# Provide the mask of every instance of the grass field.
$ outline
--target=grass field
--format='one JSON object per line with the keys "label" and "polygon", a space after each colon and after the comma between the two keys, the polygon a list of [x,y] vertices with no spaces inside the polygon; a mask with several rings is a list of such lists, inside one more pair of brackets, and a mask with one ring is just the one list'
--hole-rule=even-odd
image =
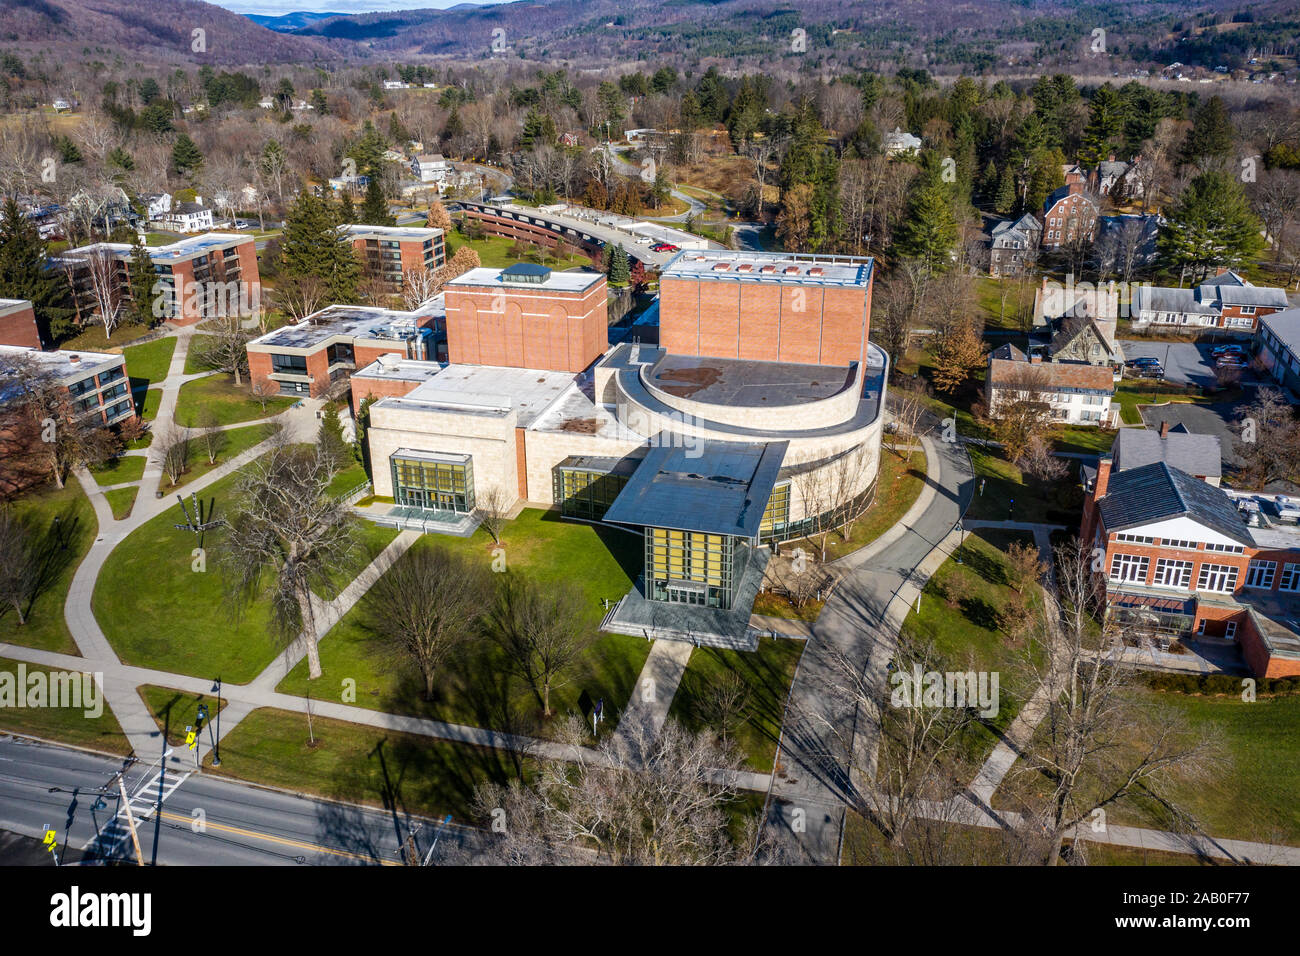
{"label": "grass field", "polygon": [[209,464],[207,453],[202,441],[196,436],[191,442],[187,459],[187,469],[175,486],[169,485],[169,479],[164,475],[158,487],[166,492],[178,491],[190,483],[201,478],[213,469],[220,467],[233,458],[270,437],[276,432],[272,424],[258,424],[239,428],[228,429],[222,432],[223,442],[214,464]]}
{"label": "grass field", "polygon": [[[345,680],[354,680],[357,706],[501,729],[512,729],[546,733],[539,723],[540,702],[527,684],[507,672],[502,651],[490,642],[473,642],[443,669],[432,701],[423,700],[423,685],[411,669],[402,665],[376,641],[367,622],[378,610],[363,599],[321,642],[322,678],[310,682],[304,663],[294,668],[278,688],[285,693],[313,695],[341,700]],[[641,560],[641,539],[633,534],[580,523],[561,522],[548,512],[527,509],[503,533],[508,573],[524,573],[547,584],[577,582],[585,594],[593,628],[604,614],[600,598],[616,599],[628,590]],[[650,648],[648,642],[639,638],[602,634],[573,672],[571,682],[552,690],[552,708],[559,716],[571,711],[586,714],[597,699],[606,699],[608,719],[600,725],[602,734],[613,728],[618,713],[630,695]],[[490,565],[493,559],[490,538],[481,530],[469,539],[434,536],[423,537],[414,547],[443,547]]]}
{"label": "grass field", "polygon": [[591,267],[591,258],[584,253],[579,252],[560,260],[548,249],[544,257],[534,252],[520,256],[510,252],[516,240],[505,237],[488,236],[482,239],[469,240],[457,234],[448,238],[446,252],[448,260],[460,246],[468,245],[478,253],[483,267],[502,268],[518,262],[537,262],[555,270],[563,270],[575,267]]}
{"label": "grass field", "polygon": [[146,457],[141,455],[118,456],[98,466],[93,466],[90,470],[96,481],[101,486],[106,486],[128,482],[139,481],[142,477],[147,461]]}
{"label": "grass field", "polygon": [[1069,527],[1077,527],[1082,505],[1082,491],[1072,475],[1059,481],[1043,481],[1023,474],[1020,469],[1005,460],[999,451],[972,446],[968,447],[975,474],[975,493],[966,516],[975,519],[1020,521],[1059,524]]}
{"label": "grass field", "polygon": [[200,409],[209,409],[215,414],[217,423],[226,425],[258,420],[276,415],[292,406],[298,399],[283,397],[274,397],[267,400],[265,412],[261,403],[250,394],[248,376],[242,377],[242,385],[235,387],[232,375],[217,374],[186,383],[181,387],[175,412],[175,421],[182,425],[193,425],[198,421]]}
{"label": "grass field", "polygon": [[[100,694],[97,707],[102,711],[96,716],[87,716],[87,710],[93,712],[96,708],[9,706],[0,708],[0,730],[38,737],[117,754],[128,754],[132,749],[107,704]],[[19,672],[20,662],[0,657],[0,671],[12,673],[16,682]],[[48,669],[32,664],[21,664],[28,676],[37,672],[49,673]]]}
{"label": "grass field", "polygon": [[204,358],[204,352],[210,347],[213,340],[213,335],[196,334],[191,338],[184,367],[184,374],[189,375],[209,371],[210,369]]}
{"label": "grass field", "polygon": [[[87,327],[77,335],[59,344],[58,348],[67,351],[83,350],[88,351],[105,351],[125,346],[149,333],[150,329],[142,325],[128,324],[119,325],[114,331],[111,337],[105,338],[102,324]],[[130,360],[128,356],[128,374],[134,374],[134,370],[130,367]]]}
{"label": "grass field", "polygon": [[[209,755],[204,771],[402,813],[440,816],[449,813],[461,823],[472,819],[473,786],[487,779],[501,784],[528,774],[531,764],[508,753],[317,717],[312,720],[310,737],[306,715],[273,709],[258,709],[242,720],[220,744],[222,766],[213,769]],[[346,832],[350,810],[338,806],[335,832]],[[356,847],[357,854],[369,857],[369,842]]]}
{"label": "grass field", "polygon": [[156,417],[159,409],[162,397],[162,389],[149,389],[143,392],[133,392],[133,397],[136,401],[138,412],[143,420],[147,422],[153,421]]}
{"label": "grass field", "polygon": [[[220,676],[232,684],[248,681],[272,661],[278,649],[270,636],[267,608],[257,603],[237,617],[225,602],[222,576],[217,560],[220,532],[207,532],[201,543],[205,550],[203,570],[194,570],[194,551],[200,544],[193,533],[173,527],[182,520],[178,509],[170,508],[131,533],[113,550],[97,580],[92,604],[96,619],[124,662],[210,679]],[[201,498],[205,511],[220,517],[228,506],[237,475],[229,475],[205,489]]]}
{"label": "grass field", "polygon": [[128,374],[132,380],[132,390],[137,389],[141,381],[153,384],[159,384],[166,378],[178,340],[172,335],[145,343],[124,348]]}
{"label": "grass field", "polygon": [[122,520],[130,515],[139,489],[135,487],[126,487],[104,492],[104,496],[110,507],[116,520]]}
{"label": "grass field", "polygon": [[747,690],[740,722],[729,732],[728,741],[736,746],[751,769],[772,773],[787,697],[803,648],[801,641],[761,637],[757,652],[734,651],[704,647],[694,648],[668,715],[696,731],[708,728],[720,736],[722,730],[711,721],[710,695],[727,673],[738,675]]}
{"label": "grass field", "polygon": [[51,486],[30,492],[11,505],[17,517],[28,522],[35,531],[39,566],[39,582],[36,594],[26,613],[27,623],[19,626],[16,612],[9,605],[0,609],[0,641],[62,653],[77,654],[77,648],[67,628],[64,617],[64,605],[73,575],[98,534],[98,526],[92,506],[76,481],[72,480],[62,490]]}
{"label": "grass field", "polygon": [[[216,698],[211,695],[202,695],[155,685],[143,685],[137,690],[161,731],[166,731],[167,743],[173,746],[181,746],[185,744],[186,728],[197,725],[197,711],[200,704],[207,705],[210,723],[216,716]],[[228,701],[222,698],[220,705],[223,710]],[[202,737],[207,741],[209,736],[205,732]]]}

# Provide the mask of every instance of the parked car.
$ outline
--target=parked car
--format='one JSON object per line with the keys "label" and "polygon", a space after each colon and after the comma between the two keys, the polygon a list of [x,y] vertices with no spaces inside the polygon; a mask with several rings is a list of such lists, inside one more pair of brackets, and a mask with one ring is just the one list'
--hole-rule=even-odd
{"label": "parked car", "polygon": [[673,244],[667,243],[660,243],[652,246],[652,251],[663,253],[674,252],[679,251],[679,247]]}
{"label": "parked car", "polygon": [[1227,354],[1219,357],[1216,361],[1216,367],[1221,368],[1246,368],[1249,364],[1244,357],[1231,354]]}
{"label": "parked car", "polygon": [[1239,345],[1222,345],[1211,348],[1211,355],[1216,358],[1227,355],[1234,355],[1245,356],[1245,349]]}
{"label": "parked car", "polygon": [[1126,366],[1133,369],[1140,369],[1146,367],[1160,367],[1161,363],[1159,359],[1152,357],[1141,357],[1127,361]]}
{"label": "parked car", "polygon": [[1136,370],[1139,377],[1144,378],[1162,379],[1164,376],[1164,370],[1160,365],[1154,366],[1143,366]]}

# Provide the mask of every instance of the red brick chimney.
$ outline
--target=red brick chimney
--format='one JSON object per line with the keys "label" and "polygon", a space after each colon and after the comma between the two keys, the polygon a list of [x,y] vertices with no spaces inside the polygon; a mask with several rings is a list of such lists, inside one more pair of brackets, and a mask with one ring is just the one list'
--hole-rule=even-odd
{"label": "red brick chimney", "polygon": [[1162,440],[1166,438],[1169,433],[1171,427],[1169,421],[1161,421],[1159,428],[1159,436]]}
{"label": "red brick chimney", "polygon": [[1097,473],[1094,486],[1093,495],[1094,500],[1101,498],[1106,494],[1110,474],[1112,465],[1112,458],[1109,456],[1104,456],[1099,459]]}

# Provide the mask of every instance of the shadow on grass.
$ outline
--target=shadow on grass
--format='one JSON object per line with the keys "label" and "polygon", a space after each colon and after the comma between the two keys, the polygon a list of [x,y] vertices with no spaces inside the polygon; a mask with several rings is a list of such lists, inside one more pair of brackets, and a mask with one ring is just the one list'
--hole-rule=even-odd
{"label": "shadow on grass", "polygon": [[[34,518],[25,521],[31,550],[29,558],[32,574],[32,588],[23,608],[23,619],[28,620],[38,600],[48,592],[78,558],[71,547],[81,523],[81,517],[76,514],[76,502],[69,500],[51,519],[48,525],[42,527]],[[0,610],[0,621],[12,611],[12,604],[6,603]]]}

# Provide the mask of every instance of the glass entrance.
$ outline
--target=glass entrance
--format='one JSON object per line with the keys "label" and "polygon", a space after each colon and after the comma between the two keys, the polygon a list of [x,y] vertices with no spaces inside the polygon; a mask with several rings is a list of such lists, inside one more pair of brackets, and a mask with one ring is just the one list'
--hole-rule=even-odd
{"label": "glass entrance", "polygon": [[401,506],[427,511],[466,514],[474,510],[472,466],[469,456],[436,455],[432,453],[398,452],[391,457],[394,501]]}

